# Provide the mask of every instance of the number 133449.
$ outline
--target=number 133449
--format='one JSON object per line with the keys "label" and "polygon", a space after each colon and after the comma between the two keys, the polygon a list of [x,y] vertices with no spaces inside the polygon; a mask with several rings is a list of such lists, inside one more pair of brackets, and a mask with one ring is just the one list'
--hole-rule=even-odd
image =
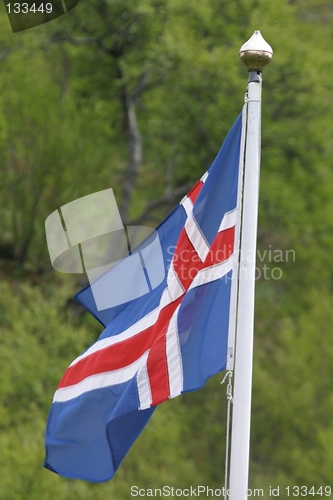
{"label": "number 133449", "polygon": [[6,5],[8,13],[8,14],[15,13],[19,14],[19,13],[23,14],[28,13],[45,13],[50,14],[52,11],[52,4],[50,3],[45,3],[47,4],[42,3],[38,5],[38,4],[34,3],[29,7],[28,3],[23,3],[21,4],[17,2],[12,5],[10,3]]}

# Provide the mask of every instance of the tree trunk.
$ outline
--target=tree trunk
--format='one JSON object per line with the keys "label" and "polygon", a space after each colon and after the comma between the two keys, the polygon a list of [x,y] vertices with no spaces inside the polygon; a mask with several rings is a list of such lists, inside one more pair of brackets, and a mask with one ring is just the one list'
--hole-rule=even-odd
{"label": "tree trunk", "polygon": [[142,139],[137,120],[135,109],[135,98],[128,90],[126,86],[124,88],[124,103],[126,123],[129,145],[129,158],[127,167],[125,171],[125,175],[121,200],[120,201],[120,211],[123,222],[127,225],[129,218],[129,211],[132,195],[137,177],[142,161]]}

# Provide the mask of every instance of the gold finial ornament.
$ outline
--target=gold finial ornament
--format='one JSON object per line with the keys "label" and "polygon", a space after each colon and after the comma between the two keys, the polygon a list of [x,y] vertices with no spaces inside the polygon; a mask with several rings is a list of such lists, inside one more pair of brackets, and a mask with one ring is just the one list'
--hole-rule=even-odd
{"label": "gold finial ornament", "polygon": [[248,69],[248,71],[262,71],[265,66],[269,63],[273,55],[273,51],[271,47],[264,39],[261,34],[259,30],[256,30],[252,36],[241,48],[239,53],[241,59]]}

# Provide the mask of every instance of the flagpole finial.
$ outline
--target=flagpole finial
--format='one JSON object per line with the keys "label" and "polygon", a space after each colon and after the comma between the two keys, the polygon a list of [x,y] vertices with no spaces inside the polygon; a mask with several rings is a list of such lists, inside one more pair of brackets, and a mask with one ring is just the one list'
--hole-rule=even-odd
{"label": "flagpole finial", "polygon": [[239,53],[242,61],[247,67],[249,71],[262,71],[265,66],[269,63],[273,55],[273,51],[271,47],[264,39],[261,34],[259,30],[255,30],[251,38],[242,46]]}

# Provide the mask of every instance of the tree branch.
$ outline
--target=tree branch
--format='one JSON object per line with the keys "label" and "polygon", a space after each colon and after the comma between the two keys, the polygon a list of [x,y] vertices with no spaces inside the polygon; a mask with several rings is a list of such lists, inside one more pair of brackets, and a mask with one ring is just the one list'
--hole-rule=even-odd
{"label": "tree branch", "polygon": [[149,85],[148,82],[148,72],[146,69],[141,75],[137,84],[133,91],[131,93],[131,97],[134,102],[135,102],[140,95],[144,92]]}
{"label": "tree branch", "polygon": [[137,120],[134,100],[127,88],[127,87],[124,83],[123,91],[124,89],[124,103],[129,146],[130,151],[128,164],[126,169],[122,195],[119,208],[123,220],[127,220],[128,216],[129,208],[136,180],[142,160],[142,139]]}
{"label": "tree branch", "polygon": [[50,41],[53,43],[55,43],[63,41],[68,41],[73,44],[78,46],[80,45],[98,43],[98,42],[101,37],[86,37],[80,38],[67,35],[62,35],[60,36],[52,37]]}
{"label": "tree branch", "polygon": [[136,225],[143,223],[148,217],[151,212],[157,208],[165,204],[169,204],[173,202],[178,199],[189,191],[193,184],[186,184],[175,189],[171,192],[167,193],[162,197],[147,204],[146,208],[142,214],[130,223]]}

